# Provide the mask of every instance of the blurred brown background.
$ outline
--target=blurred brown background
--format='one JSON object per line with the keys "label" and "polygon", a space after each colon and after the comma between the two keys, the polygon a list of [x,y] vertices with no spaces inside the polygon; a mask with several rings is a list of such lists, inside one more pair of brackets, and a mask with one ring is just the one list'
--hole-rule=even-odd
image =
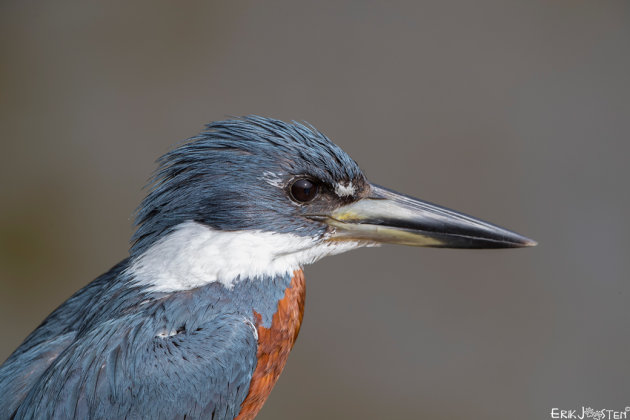
{"label": "blurred brown background", "polygon": [[374,182],[504,225],[541,242],[536,249],[479,252],[388,247],[362,250],[325,260],[307,269],[307,310],[301,334],[284,373],[261,414],[260,419],[320,418],[547,419],[553,407],[569,409],[587,406],[620,410],[630,404],[630,200],[627,165],[630,149],[630,3],[589,1],[255,2],[57,2],[3,0],[0,4],[0,201],[0,360],[4,360],[32,329],[65,298],[127,255],[133,213],[157,157],[178,141],[196,134],[207,121],[249,113],[311,122],[352,155]]}

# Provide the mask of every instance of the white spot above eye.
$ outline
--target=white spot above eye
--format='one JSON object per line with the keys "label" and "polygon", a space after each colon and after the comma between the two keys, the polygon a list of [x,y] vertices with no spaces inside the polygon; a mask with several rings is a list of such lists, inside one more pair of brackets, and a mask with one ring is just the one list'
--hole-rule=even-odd
{"label": "white spot above eye", "polygon": [[269,171],[265,171],[264,173],[263,171],[263,176],[260,178],[269,184],[275,187],[282,187],[283,185],[283,180],[281,175]]}
{"label": "white spot above eye", "polygon": [[328,255],[335,255],[367,244],[348,241],[329,241],[291,234],[257,231],[221,231],[193,221],[188,221],[179,225],[171,232],[156,242],[143,253],[132,260],[127,272],[135,283],[146,286],[150,292],[169,292],[193,289],[217,281],[230,289],[239,279],[250,279],[289,274]]}
{"label": "white spot above eye", "polygon": [[355,188],[352,182],[350,182],[345,185],[338,183],[335,186],[335,193],[340,197],[345,197],[354,196],[356,192]]}

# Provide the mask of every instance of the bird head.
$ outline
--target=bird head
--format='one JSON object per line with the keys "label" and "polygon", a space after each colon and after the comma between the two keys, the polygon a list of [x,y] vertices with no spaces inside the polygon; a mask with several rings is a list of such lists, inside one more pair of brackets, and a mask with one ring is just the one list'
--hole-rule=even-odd
{"label": "bird head", "polygon": [[151,265],[174,256],[168,252],[190,259],[192,254],[201,252],[216,265],[218,261],[224,261],[225,268],[214,276],[227,282],[244,275],[265,275],[270,270],[286,270],[303,266],[325,256],[361,246],[389,243],[419,246],[462,248],[498,248],[532,246],[535,242],[510,231],[451,210],[392,191],[369,182],[355,161],[324,135],[311,126],[294,122],[290,123],[254,116],[210,123],[203,132],[161,157],[151,191],[138,209],[136,221],[138,228],[133,238],[132,255],[136,260],[137,271],[148,264],[147,257],[152,256]]}

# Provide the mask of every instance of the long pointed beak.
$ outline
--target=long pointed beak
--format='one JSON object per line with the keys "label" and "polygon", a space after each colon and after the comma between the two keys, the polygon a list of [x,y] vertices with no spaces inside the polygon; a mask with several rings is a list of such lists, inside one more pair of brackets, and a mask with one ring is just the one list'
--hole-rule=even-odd
{"label": "long pointed beak", "polygon": [[315,215],[311,217],[325,222],[334,228],[330,240],[335,241],[357,240],[378,243],[388,243],[418,246],[456,248],[502,248],[529,247],[537,245],[535,241],[508,230],[475,218],[371,184],[370,196],[336,209],[328,215]]}

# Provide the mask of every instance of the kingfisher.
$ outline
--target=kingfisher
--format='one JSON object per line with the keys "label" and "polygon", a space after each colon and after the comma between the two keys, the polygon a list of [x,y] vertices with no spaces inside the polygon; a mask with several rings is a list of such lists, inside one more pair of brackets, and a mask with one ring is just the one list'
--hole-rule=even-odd
{"label": "kingfisher", "polygon": [[262,407],[282,371],[299,332],[304,310],[305,290],[303,267],[325,257],[361,247],[383,244],[455,248],[509,248],[534,246],[535,241],[484,221],[370,183],[354,160],[313,126],[305,123],[285,122],[253,115],[210,123],[205,130],[162,156],[146,197],[137,209],[129,256],[70,297],[45,319],[0,367],[0,419],[253,419]]}

